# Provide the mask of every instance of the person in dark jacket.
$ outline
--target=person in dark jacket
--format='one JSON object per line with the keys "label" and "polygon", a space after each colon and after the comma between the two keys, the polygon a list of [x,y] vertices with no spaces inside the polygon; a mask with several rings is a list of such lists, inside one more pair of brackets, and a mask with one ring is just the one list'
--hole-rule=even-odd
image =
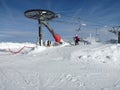
{"label": "person in dark jacket", "polygon": [[77,35],[75,35],[74,39],[75,45],[79,45],[80,37]]}

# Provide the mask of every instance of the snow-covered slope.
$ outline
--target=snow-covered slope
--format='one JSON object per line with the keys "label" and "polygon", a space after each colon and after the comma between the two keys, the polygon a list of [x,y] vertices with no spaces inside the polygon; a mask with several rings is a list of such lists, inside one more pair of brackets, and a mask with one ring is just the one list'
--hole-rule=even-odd
{"label": "snow-covered slope", "polygon": [[[119,80],[120,72],[120,62],[119,58],[120,54],[120,45],[104,44],[81,45],[78,46],[50,47],[36,47],[36,45],[35,44],[27,43],[22,44],[18,43],[0,43],[0,90],[120,90],[120,78]],[[18,53],[13,53],[16,52]]]}

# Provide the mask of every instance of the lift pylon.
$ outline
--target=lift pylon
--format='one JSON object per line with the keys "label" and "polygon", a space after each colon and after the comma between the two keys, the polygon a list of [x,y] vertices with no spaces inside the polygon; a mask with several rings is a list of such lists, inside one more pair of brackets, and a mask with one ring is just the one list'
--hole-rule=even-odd
{"label": "lift pylon", "polygon": [[34,9],[32,10],[28,10],[24,12],[24,15],[29,18],[33,19],[38,20],[39,30],[39,44],[41,47],[42,43],[42,25],[45,25],[51,33],[55,39],[56,34],[53,29],[49,26],[47,22],[50,20],[51,20],[58,17],[58,15],[57,15],[53,12],[48,10]]}

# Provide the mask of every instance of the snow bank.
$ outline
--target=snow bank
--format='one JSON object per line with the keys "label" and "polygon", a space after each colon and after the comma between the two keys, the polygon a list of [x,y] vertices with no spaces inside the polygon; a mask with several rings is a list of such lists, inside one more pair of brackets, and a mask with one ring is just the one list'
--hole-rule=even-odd
{"label": "snow bank", "polygon": [[41,46],[36,46],[38,47],[34,47],[28,54],[36,54],[41,52],[45,50],[46,50],[47,47]]}
{"label": "snow bank", "polygon": [[76,51],[71,54],[71,61],[74,62],[78,62],[76,63],[81,62],[88,62],[86,63],[91,62],[96,62],[107,63],[120,65],[120,59],[119,61],[120,51],[120,45],[112,45],[109,44],[105,45],[101,45],[97,47],[91,48],[90,46],[89,48],[85,50],[86,49],[82,50],[80,49]]}
{"label": "snow bank", "polygon": [[37,46],[35,44],[26,42],[24,43],[19,43],[7,42],[3,42],[1,43],[0,44],[0,49],[5,49],[12,48],[10,49],[15,48],[20,48],[24,46],[27,46],[32,47]]}

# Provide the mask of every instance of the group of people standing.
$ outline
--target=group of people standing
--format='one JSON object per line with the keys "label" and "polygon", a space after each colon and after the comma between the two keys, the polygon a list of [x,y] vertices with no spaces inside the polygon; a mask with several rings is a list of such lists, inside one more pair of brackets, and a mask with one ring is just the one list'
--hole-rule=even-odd
{"label": "group of people standing", "polygon": [[50,47],[51,45],[51,41],[49,40],[45,40],[47,41],[43,42],[43,45],[47,47]]}

